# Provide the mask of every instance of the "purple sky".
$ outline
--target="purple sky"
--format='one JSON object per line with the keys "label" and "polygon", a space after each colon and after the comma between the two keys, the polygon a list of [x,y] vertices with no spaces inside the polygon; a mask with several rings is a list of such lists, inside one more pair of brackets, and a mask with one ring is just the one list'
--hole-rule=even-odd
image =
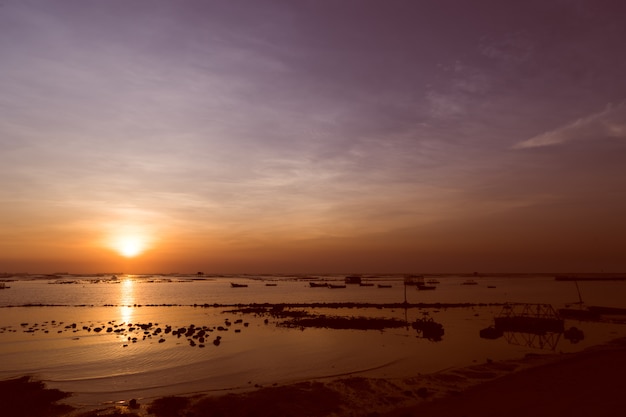
{"label": "purple sky", "polygon": [[626,1],[386,1],[2,0],[0,7],[0,271],[113,270],[120,265],[109,251],[121,234],[141,239],[147,252],[129,268],[153,271],[278,272],[349,271],[626,271]]}

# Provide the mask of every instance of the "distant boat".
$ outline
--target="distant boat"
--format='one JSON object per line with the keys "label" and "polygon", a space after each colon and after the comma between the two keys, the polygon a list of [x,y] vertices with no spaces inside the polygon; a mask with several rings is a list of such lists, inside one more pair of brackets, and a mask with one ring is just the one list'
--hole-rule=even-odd
{"label": "distant boat", "polygon": [[351,275],[345,277],[345,283],[348,284],[361,284],[361,276],[357,275]]}
{"label": "distant boat", "polygon": [[378,288],[390,288],[393,286],[390,284],[378,284]]}
{"label": "distant boat", "polygon": [[275,283],[266,283],[265,286],[269,286],[274,287],[272,286],[277,286],[277,284]]}
{"label": "distant boat", "polygon": [[371,287],[375,285],[372,283],[365,283],[361,282],[359,285],[359,286],[366,287]]}
{"label": "distant boat", "polygon": [[2,282],[0,282],[0,289],[7,289],[11,287],[9,286],[7,286],[6,283]]}
{"label": "distant boat", "polygon": [[461,285],[476,285],[478,284],[475,280],[471,279],[468,279],[461,283]]}
{"label": "distant boat", "polygon": [[344,284],[328,284],[328,288],[334,289],[345,288],[346,288],[346,285]]}
{"label": "distant boat", "polygon": [[248,287],[248,285],[246,284],[240,284],[231,282],[231,287],[234,288],[239,288]]}
{"label": "distant boat", "polygon": [[436,286],[434,285],[420,284],[416,284],[417,289],[420,290],[435,290],[436,288]]}
{"label": "distant boat", "polygon": [[410,284],[407,284],[407,278],[405,278],[405,284],[408,285],[415,285],[418,290],[432,290],[436,289],[436,285],[429,285],[425,283],[425,281],[424,276],[420,275],[418,276],[414,276],[410,277]]}
{"label": "distant boat", "polygon": [[422,275],[406,275],[404,278],[404,285],[416,285],[419,283],[424,283],[424,276]]}
{"label": "distant boat", "polygon": [[315,288],[327,287],[328,286],[327,283],[311,282],[309,282],[310,287]]}

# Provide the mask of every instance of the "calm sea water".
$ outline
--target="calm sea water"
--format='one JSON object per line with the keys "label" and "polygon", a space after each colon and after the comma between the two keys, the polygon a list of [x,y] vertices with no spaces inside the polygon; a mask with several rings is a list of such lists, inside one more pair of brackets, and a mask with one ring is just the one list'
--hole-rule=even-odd
{"label": "calm sea water", "polygon": [[[230,311],[226,304],[277,303],[401,303],[406,299],[402,277],[364,277],[372,286],[349,285],[343,289],[311,288],[308,280],[336,283],[344,276],[296,277],[269,276],[257,277],[221,277],[121,276],[116,279],[72,276],[68,277],[13,281],[0,294],[0,379],[32,374],[52,386],[76,394],[69,400],[75,404],[91,405],[135,398],[145,399],[170,394],[244,389],[256,386],[343,375],[383,377],[411,376],[484,361],[521,357],[527,353],[544,351],[571,352],[626,335],[626,326],[618,323],[565,321],[565,328],[575,326],[584,331],[584,339],[574,344],[559,334],[542,337],[511,333],[495,340],[481,339],[478,331],[490,325],[503,308],[496,303],[543,303],[559,308],[578,301],[580,292],[585,304],[626,308],[626,281],[578,282],[560,282],[549,276],[501,277],[496,276],[476,278],[478,285],[462,285],[466,277],[442,276],[435,291],[418,291],[412,287],[407,287],[406,300],[410,303],[472,303],[468,307],[408,308],[332,308],[321,306],[287,310],[344,317],[392,318],[412,323],[417,319],[430,318],[443,326],[444,333],[440,340],[427,339],[410,326],[380,330],[338,330],[323,328],[292,328],[279,325],[285,319]],[[206,330],[202,337],[171,334],[182,327]],[[230,282],[249,285],[242,288],[232,288]],[[378,288],[379,283],[392,288]]]}

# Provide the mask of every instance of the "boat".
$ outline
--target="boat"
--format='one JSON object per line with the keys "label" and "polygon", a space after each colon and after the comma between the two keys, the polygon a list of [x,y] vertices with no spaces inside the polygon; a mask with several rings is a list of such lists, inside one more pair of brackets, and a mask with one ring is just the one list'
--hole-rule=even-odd
{"label": "boat", "polygon": [[327,284],[328,288],[334,289],[345,288],[346,288],[346,285],[344,284]]}
{"label": "boat", "polygon": [[7,289],[11,287],[9,286],[7,286],[6,283],[2,282],[0,282],[0,289]]}
{"label": "boat", "polygon": [[416,284],[416,288],[419,290],[435,290],[436,288],[436,286],[434,285],[420,284]]}
{"label": "boat", "polygon": [[[416,276],[411,279],[412,284],[410,285],[415,285],[418,290],[432,290],[436,289],[436,285],[432,285],[426,284],[423,276]],[[406,277],[405,279],[405,284],[406,282]]]}
{"label": "boat", "polygon": [[419,283],[424,283],[424,276],[422,275],[406,275],[404,278],[404,285],[416,285]]}
{"label": "boat", "polygon": [[327,287],[328,286],[327,283],[313,282],[309,282],[310,287],[315,288]]}
{"label": "boat", "polygon": [[359,286],[366,287],[371,287],[375,285],[372,283],[365,283],[361,282],[359,285]]}
{"label": "boat", "polygon": [[393,286],[390,284],[378,284],[378,288],[390,288]]}
{"label": "boat", "polygon": [[601,315],[599,313],[586,308],[565,308],[557,310],[561,318],[573,319],[581,321],[598,321],[601,319]]}
{"label": "boat", "polygon": [[268,286],[273,287],[278,285],[275,283],[266,283],[265,286]]}
{"label": "boat", "polygon": [[461,285],[476,285],[478,284],[475,280],[471,279],[468,279],[461,283]]}
{"label": "boat", "polygon": [[232,288],[239,288],[248,287],[248,285],[246,284],[240,284],[231,282],[231,284],[230,282]]}
{"label": "boat", "polygon": [[588,310],[597,314],[612,315],[626,315],[626,309],[624,308],[607,307],[597,306],[590,306],[589,305]]}
{"label": "boat", "polygon": [[357,275],[350,275],[345,277],[345,283],[348,284],[361,284],[361,276]]}

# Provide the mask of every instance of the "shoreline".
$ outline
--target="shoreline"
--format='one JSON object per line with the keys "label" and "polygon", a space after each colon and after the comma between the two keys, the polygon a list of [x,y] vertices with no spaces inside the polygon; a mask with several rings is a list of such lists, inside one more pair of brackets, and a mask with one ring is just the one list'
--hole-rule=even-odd
{"label": "shoreline", "polygon": [[405,378],[372,378],[353,376],[323,378],[264,387],[256,386],[243,391],[223,393],[200,393],[124,402],[87,410],[76,409],[72,411],[60,400],[72,394],[44,388],[42,383],[36,381],[26,382],[28,377],[2,381],[0,396],[7,417],[24,415],[25,407],[39,405],[38,416],[89,417],[108,415],[145,416],[165,417],[170,415],[219,416],[239,417],[254,415],[260,417],[299,415],[312,417],[383,416],[387,417],[422,416],[482,416],[569,415],[614,415],[620,399],[621,377],[626,371],[626,338],[619,338],[605,344],[590,347],[578,353],[529,354],[520,359],[486,362],[462,368],[451,368],[434,373]]}

